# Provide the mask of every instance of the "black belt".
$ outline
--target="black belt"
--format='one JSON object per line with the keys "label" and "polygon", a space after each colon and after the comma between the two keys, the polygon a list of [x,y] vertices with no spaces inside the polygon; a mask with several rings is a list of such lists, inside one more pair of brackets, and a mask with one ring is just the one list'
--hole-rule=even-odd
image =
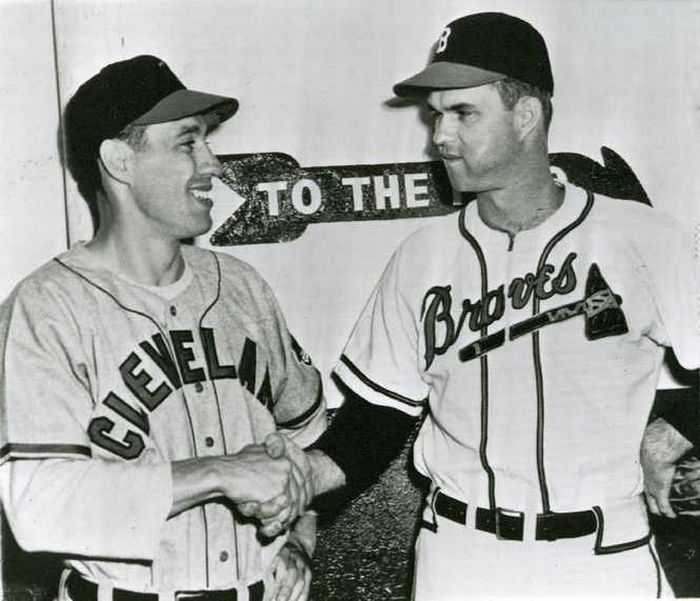
{"label": "black belt", "polygon": [[[546,540],[551,541],[564,538],[574,538],[594,533],[597,529],[597,519],[592,509],[587,511],[538,514],[536,518],[536,540]],[[524,513],[499,508],[495,509],[476,508],[475,529],[496,534],[498,538],[508,540],[524,540]],[[441,516],[461,524],[466,524],[467,505],[438,491],[434,503],[434,511]]]}
{"label": "black belt", "polygon": [[[67,591],[73,601],[97,601],[98,595],[98,585],[84,579],[76,572],[72,571],[66,581]],[[181,591],[175,592],[175,600],[190,601],[237,601],[238,594],[236,589],[221,590]],[[114,588],[112,595],[113,601],[158,601],[159,597],[154,593],[143,593]],[[262,601],[264,593],[264,586],[261,580],[247,587],[250,601]]]}

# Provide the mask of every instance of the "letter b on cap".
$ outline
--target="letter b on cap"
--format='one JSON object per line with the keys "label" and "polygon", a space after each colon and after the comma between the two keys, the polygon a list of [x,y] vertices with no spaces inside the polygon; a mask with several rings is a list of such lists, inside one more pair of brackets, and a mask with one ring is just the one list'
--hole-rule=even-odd
{"label": "letter b on cap", "polygon": [[451,33],[451,29],[447,26],[443,31],[441,35],[438,40],[438,45],[435,53],[442,53],[446,48],[448,39]]}

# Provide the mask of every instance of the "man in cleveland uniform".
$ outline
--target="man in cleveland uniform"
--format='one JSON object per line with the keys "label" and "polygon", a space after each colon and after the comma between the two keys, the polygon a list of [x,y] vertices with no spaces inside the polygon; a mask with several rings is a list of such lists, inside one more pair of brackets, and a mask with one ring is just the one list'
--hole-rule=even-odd
{"label": "man in cleveland uniform", "polygon": [[475,596],[617,595],[651,597],[669,592],[650,539],[639,459],[640,443],[656,387],[664,346],[672,346],[681,363],[691,369],[700,363],[699,333],[691,236],[668,217],[640,204],[609,199],[554,180],[549,169],[547,142],[553,82],[547,50],[540,34],[526,22],[502,13],[468,15],[449,24],[438,38],[433,59],[423,71],[393,87],[398,96],[423,98],[432,116],[433,140],[456,190],[476,193],[476,199],[457,214],[439,218],[407,239],[394,254],[357,323],[335,371],[348,391],[345,404],[308,457],[321,491],[344,483],[354,489],[371,480],[401,446],[419,414],[426,414],[414,447],[414,465],[432,482],[416,546],[414,594],[417,599],[463,599]]}
{"label": "man in cleveland uniform", "polygon": [[[1,425],[0,448],[5,509],[19,544],[27,550],[56,553],[66,557],[60,593],[76,601],[177,599],[220,600],[302,599],[308,595],[309,559],[315,540],[315,517],[302,511],[312,491],[292,462],[283,457],[269,458],[261,444],[269,434],[279,430],[303,447],[314,441],[325,427],[324,404],[318,372],[291,335],[270,288],[251,267],[231,257],[181,244],[211,228],[209,189],[221,166],[207,145],[207,133],[235,113],[237,100],[186,89],[164,62],[150,55],[113,63],[82,85],[67,105],[65,125],[69,167],[99,224],[93,239],[55,258],[21,283],[2,307]],[[237,505],[264,500],[283,513],[292,530],[272,540],[258,539],[255,524],[241,518]]]}

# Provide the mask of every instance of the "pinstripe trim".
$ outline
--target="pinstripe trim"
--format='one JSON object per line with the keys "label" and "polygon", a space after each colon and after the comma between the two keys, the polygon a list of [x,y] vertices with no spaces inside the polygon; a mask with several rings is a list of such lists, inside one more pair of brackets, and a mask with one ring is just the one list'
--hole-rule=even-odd
{"label": "pinstripe trim", "polygon": [[648,549],[652,557],[655,566],[657,579],[657,585],[656,598],[661,598],[662,594],[662,575],[661,577],[662,570],[658,556],[656,551],[653,545],[651,540],[649,540],[648,545]]}
{"label": "pinstripe trim", "polygon": [[[543,513],[551,512],[549,494],[544,464],[544,392],[540,345],[540,333],[535,331],[532,335],[533,359],[535,366],[535,371],[537,402],[537,426],[536,439],[537,466]],[[555,245],[584,221],[591,211],[594,201],[594,195],[587,190],[587,201],[581,213],[577,218],[554,235],[546,245],[538,262],[536,274],[542,269]],[[540,302],[537,295],[533,295],[533,317],[539,313]]]}
{"label": "pinstripe trim", "polygon": [[322,401],[323,397],[323,391],[321,383],[319,378],[319,384],[316,398],[311,406],[300,415],[287,421],[277,423],[277,428],[293,428],[303,423],[316,412]]}
{"label": "pinstripe trim", "polygon": [[[209,312],[219,301],[221,289],[221,268],[218,258],[215,253],[209,251],[214,260],[217,274],[217,285],[215,297],[202,313],[199,322],[199,332],[200,344],[204,345],[201,333],[204,319]],[[209,531],[206,510],[206,505],[202,505],[202,516],[204,528],[204,543],[205,553],[204,552],[206,586],[210,585]],[[228,454],[218,391],[215,380],[210,380],[213,389],[224,453]],[[234,545],[236,552],[236,564],[237,578],[240,579],[237,536],[234,519]],[[190,419],[193,435],[194,437],[194,428]],[[189,418],[189,408],[186,403],[188,411]]]}
{"label": "pinstripe trim", "polygon": [[[175,354],[171,345],[170,338],[155,319],[146,313],[126,306],[119,299],[106,289],[86,276],[57,258],[53,260],[91,286],[102,292],[109,298],[119,307],[126,312],[141,316],[153,324],[163,338],[164,342],[167,346],[170,353],[175,357]],[[181,391],[182,398],[189,426],[189,431],[194,457],[198,457],[196,436],[191,413],[183,388]],[[204,551],[207,585],[209,581],[208,538],[208,527],[206,515],[205,505],[201,505],[200,510],[204,526],[205,536],[205,547]],[[178,371],[180,380],[184,382],[179,366],[175,361],[175,367]],[[215,303],[213,303],[204,311],[206,312]],[[215,257],[214,253],[210,253]]]}
{"label": "pinstripe trim", "polygon": [[[489,505],[491,509],[497,508],[495,490],[495,475],[489,463],[487,454],[488,440],[489,399],[488,394],[489,390],[488,359],[486,355],[481,355],[480,360],[481,384],[481,436],[479,450],[480,460],[488,478],[488,485]],[[475,253],[480,266],[481,284],[481,298],[486,299],[488,292],[488,275],[485,257],[477,241],[466,228],[465,223],[466,206],[460,213],[459,222],[459,229],[461,234],[471,246]],[[488,326],[482,325],[479,335],[483,338],[488,335]]]}
{"label": "pinstripe trim", "polygon": [[[210,311],[219,301],[221,292],[221,268],[218,258],[215,253],[210,252],[215,262],[217,275],[217,287],[215,297],[202,314],[199,321],[199,330],[200,344],[204,345],[201,332],[202,332],[203,324],[205,318]],[[220,432],[222,439],[224,450],[224,454],[228,454],[227,445],[223,424],[223,420],[218,392],[215,380],[210,380],[213,387],[217,411],[219,422]]]}
{"label": "pinstripe trim", "polygon": [[413,407],[421,406],[424,404],[424,400],[414,400],[384,388],[371,380],[360,371],[345,354],[341,354],[340,360],[358,379],[370,388],[379,393],[387,397]]}
{"label": "pinstripe trim", "polygon": [[648,544],[651,539],[651,532],[642,538],[624,543],[604,546],[602,544],[605,528],[604,514],[600,506],[594,506],[592,509],[596,515],[598,524],[594,549],[595,555],[604,555],[618,553],[634,549]]}
{"label": "pinstripe trim", "polygon": [[7,457],[17,455],[26,456],[35,455],[39,456],[54,455],[75,455],[87,457],[92,457],[92,452],[89,446],[65,444],[57,444],[53,443],[49,444],[13,443],[9,443],[0,448],[0,462]]}

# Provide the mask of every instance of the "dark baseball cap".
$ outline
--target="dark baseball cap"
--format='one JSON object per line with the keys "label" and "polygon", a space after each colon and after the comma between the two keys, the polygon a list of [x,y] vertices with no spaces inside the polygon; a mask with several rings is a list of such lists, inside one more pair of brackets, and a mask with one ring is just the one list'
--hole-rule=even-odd
{"label": "dark baseball cap", "polygon": [[238,109],[237,99],[187,89],[164,62],[155,56],[142,55],[107,65],[96,75],[81,85],[66,106],[65,119],[66,137],[69,145],[82,154],[96,156],[102,141],[117,136],[127,125],[147,125],[172,121],[195,115],[203,115],[209,124],[219,123],[231,117]]}
{"label": "dark baseball cap", "polygon": [[552,94],[554,85],[548,53],[544,40],[537,30],[524,20],[502,13],[489,12],[467,15],[448,24],[439,38],[430,63],[419,73],[393,86],[394,94],[405,97],[424,96],[433,90],[475,87],[507,78],[513,78],[532,85]]}

